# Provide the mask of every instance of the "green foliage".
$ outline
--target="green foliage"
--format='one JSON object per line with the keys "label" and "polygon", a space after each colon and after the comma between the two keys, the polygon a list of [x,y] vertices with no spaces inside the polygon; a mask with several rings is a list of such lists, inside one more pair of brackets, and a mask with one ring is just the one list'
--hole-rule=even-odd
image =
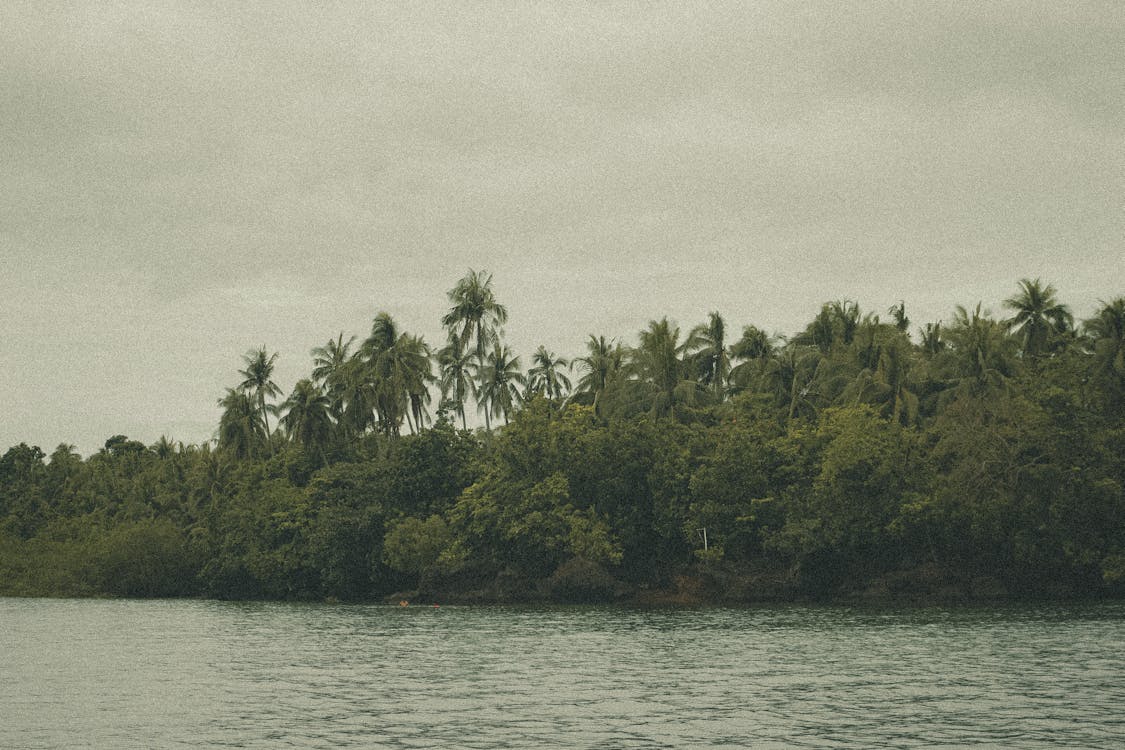
{"label": "green foliage", "polygon": [[413,517],[408,517],[392,522],[385,536],[383,546],[383,559],[393,570],[413,574],[420,577],[429,571],[441,567],[438,563],[451,561],[449,550],[454,540],[450,527],[440,516],[434,515],[424,520]]}
{"label": "green foliage", "polygon": [[467,489],[450,514],[455,527],[463,536],[474,558],[491,562],[496,571],[508,567],[533,577],[546,576],[567,558],[580,556],[593,562],[613,564],[621,560],[621,550],[604,518],[592,509],[577,510],[571,502],[569,483],[563,474],[555,473],[537,482],[502,481],[497,474],[490,474]]}
{"label": "green foliage", "polygon": [[[1078,330],[1051,284],[1026,280],[1004,304],[1012,317],[999,321],[977,307],[956,309],[951,323],[927,323],[914,343],[903,302],[889,309],[889,323],[849,301],[827,303],[801,332],[787,339],[748,325],[730,345],[726,321],[716,312],[686,335],[669,319],[652,320],[631,347],[591,334],[576,368],[573,393],[564,358],[540,347],[526,376],[500,330],[508,311],[496,301],[488,274],[471,272],[450,293],[446,346],[436,353],[381,312],[357,351],[343,333],[313,351],[313,368],[281,405],[272,376],[277,356],[260,347],[247,353],[239,382],[222,398],[216,445],[185,446],[164,436],[151,447],[117,434],[85,460],[65,443],[49,454],[22,443],[0,455],[0,594],[374,599],[405,587],[471,586],[503,597],[539,595],[565,601],[609,601],[630,587],[665,586],[695,576],[717,591],[771,579],[774,590],[829,595],[860,591],[880,580],[991,581],[993,591],[1042,595],[1125,593],[1125,297],[1105,302]],[[474,396],[486,419],[484,431],[467,432],[464,403]],[[443,393],[437,423],[429,424],[429,392],[438,383]]]}

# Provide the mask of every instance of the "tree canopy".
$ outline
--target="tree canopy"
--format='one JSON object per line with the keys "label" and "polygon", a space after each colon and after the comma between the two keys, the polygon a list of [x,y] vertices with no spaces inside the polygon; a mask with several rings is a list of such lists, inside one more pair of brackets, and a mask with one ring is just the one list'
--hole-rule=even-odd
{"label": "tree canopy", "polygon": [[[1125,296],[1101,302],[1092,316],[1077,323],[1051,284],[1024,278],[997,318],[981,303],[954,306],[951,318],[911,328],[904,301],[878,316],[850,300],[826,302],[793,336],[770,334],[754,323],[732,328],[717,311],[688,329],[662,316],[628,339],[593,332],[573,359],[539,346],[525,368],[500,327],[509,320],[487,273],[471,271],[449,293],[445,344],[436,350],[380,311],[359,346],[342,331],[311,351],[310,371],[285,398],[272,376],[278,355],[264,346],[248,351],[221,398],[215,440],[188,446],[164,436],[150,446],[117,434],[86,459],[65,443],[50,452],[20,443],[0,455],[0,593],[371,600],[404,590],[444,599],[562,601],[691,596],[730,601],[841,596],[960,600],[986,596],[1104,596],[1125,594]],[[470,431],[465,405],[472,398],[485,426]]]}

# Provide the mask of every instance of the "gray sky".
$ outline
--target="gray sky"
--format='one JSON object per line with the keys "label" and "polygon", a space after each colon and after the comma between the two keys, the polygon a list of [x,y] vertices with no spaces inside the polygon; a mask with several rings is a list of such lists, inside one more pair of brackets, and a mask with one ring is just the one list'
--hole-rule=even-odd
{"label": "gray sky", "polygon": [[746,323],[787,334],[804,326],[825,300],[847,297],[879,313],[901,298],[915,324],[949,317],[955,304],[998,306],[1023,276],[1049,279],[1080,318],[1125,289],[1125,3],[1058,2],[458,3],[51,3],[7,1],[0,6],[0,451],[23,440],[49,450],[66,441],[88,455],[116,432],[150,443],[162,435],[193,443],[214,435],[223,388],[237,384],[242,353],[261,344],[281,353],[276,378],[286,392],[311,369],[308,351],[341,331],[363,335],[380,309],[437,344],[448,290],[469,267],[493,271],[496,294],[510,309],[507,339],[525,359],[538,344],[572,357],[591,331],[631,341],[648,320],[667,314],[685,330],[718,309],[735,333]]}

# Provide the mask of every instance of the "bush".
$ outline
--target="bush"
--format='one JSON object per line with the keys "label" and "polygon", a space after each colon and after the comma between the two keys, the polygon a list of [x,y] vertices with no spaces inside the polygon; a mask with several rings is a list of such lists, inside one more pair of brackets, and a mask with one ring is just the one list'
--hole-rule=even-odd
{"label": "bush", "polygon": [[555,601],[571,603],[590,603],[611,601],[619,595],[620,585],[617,580],[598,564],[583,558],[577,557],[562,563],[546,581],[546,589],[549,596]]}

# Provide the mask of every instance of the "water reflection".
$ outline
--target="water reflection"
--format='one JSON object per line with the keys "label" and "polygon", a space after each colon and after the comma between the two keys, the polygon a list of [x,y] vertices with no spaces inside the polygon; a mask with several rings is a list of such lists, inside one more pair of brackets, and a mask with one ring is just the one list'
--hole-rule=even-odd
{"label": "water reflection", "polygon": [[1117,711],[1125,696],[1125,609],[1120,605],[888,610],[827,607],[675,610],[537,607],[400,607],[259,603],[26,600],[0,599],[2,747],[172,747],[176,746],[303,747],[778,747],[963,746],[967,745],[1121,747],[1125,741],[1125,726]]}

